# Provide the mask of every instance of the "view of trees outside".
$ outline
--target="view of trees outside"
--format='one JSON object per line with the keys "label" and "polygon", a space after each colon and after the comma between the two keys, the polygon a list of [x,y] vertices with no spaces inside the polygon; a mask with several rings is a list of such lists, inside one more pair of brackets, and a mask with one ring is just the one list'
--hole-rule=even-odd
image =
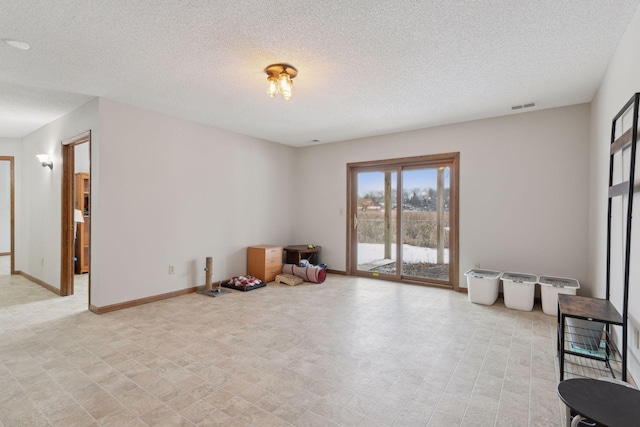
{"label": "view of trees outside", "polygon": [[[450,190],[449,185],[449,169],[445,168],[443,199],[444,210],[441,214],[441,230],[443,234],[444,259],[442,263],[437,262],[438,214],[436,182],[437,169],[423,169],[403,171],[403,190],[401,195],[403,246],[402,274],[418,277],[426,277],[448,280],[449,216]],[[393,252],[391,257],[384,263],[385,209],[384,172],[359,173],[358,216],[358,259],[359,269],[395,274],[396,267],[395,256],[397,213],[397,184],[395,172],[391,174],[391,204],[390,229]]]}

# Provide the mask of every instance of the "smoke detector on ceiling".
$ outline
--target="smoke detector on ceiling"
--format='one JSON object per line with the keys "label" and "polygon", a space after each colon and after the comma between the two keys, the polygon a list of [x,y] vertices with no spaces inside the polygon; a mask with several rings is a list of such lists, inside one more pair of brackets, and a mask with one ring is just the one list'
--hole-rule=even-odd
{"label": "smoke detector on ceiling", "polygon": [[511,110],[518,110],[530,108],[537,106],[537,102],[532,102],[524,104],[520,105],[517,105],[511,106]]}

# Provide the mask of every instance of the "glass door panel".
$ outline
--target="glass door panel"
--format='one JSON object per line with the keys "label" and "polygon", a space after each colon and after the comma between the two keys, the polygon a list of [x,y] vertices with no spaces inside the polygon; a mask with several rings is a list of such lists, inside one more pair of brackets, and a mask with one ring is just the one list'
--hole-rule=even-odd
{"label": "glass door panel", "polygon": [[392,171],[368,171],[357,173],[357,207],[355,215],[357,245],[356,250],[357,270],[375,274],[396,274],[397,249],[396,245],[397,237],[396,227],[397,173]]}
{"label": "glass door panel", "polygon": [[449,243],[450,167],[437,167],[433,168],[407,169],[402,171],[402,249],[401,254],[402,276],[406,276],[445,281],[449,281]]}

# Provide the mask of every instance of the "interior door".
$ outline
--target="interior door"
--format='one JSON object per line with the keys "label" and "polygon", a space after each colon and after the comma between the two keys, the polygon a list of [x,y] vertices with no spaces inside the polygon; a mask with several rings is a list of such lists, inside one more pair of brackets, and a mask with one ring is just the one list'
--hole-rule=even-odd
{"label": "interior door", "polygon": [[[76,219],[75,210],[75,194],[74,190],[75,182],[76,163],[82,165],[84,156],[89,163],[87,167],[90,173],[91,129],[62,142],[62,181],[61,204],[61,263],[60,296],[74,295],[74,277],[75,241],[77,225],[80,221]],[[86,149],[78,152],[85,153],[76,160],[76,146],[87,143]],[[91,299],[90,277],[86,278],[89,308]],[[78,215],[84,216],[81,210]],[[90,223],[83,218],[83,222]],[[90,200],[90,194],[86,195]],[[87,250],[90,252],[90,245]]]}
{"label": "interior door", "polygon": [[[15,252],[14,211],[15,207],[14,194],[14,156],[0,156],[0,255],[10,255],[6,262],[6,274],[16,274],[15,267]],[[3,268],[5,266],[3,259]]]}

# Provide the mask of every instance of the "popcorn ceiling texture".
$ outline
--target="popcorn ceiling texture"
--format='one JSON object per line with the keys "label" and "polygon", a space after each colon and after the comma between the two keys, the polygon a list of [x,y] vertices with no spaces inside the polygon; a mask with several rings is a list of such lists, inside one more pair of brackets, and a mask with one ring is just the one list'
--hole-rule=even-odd
{"label": "popcorn ceiling texture", "polygon": [[[241,0],[227,1],[67,1],[4,0],[0,5],[0,37],[27,41],[32,47],[27,52],[0,45],[0,137],[21,137],[98,95],[107,98],[240,133],[293,146],[303,146],[316,139],[323,143],[508,114],[511,106],[537,100],[542,109],[591,101],[612,55],[638,5],[639,0],[535,1],[406,1],[358,0],[346,2],[309,0],[280,2]],[[299,68],[291,101],[267,98],[265,66],[283,61]]]}

